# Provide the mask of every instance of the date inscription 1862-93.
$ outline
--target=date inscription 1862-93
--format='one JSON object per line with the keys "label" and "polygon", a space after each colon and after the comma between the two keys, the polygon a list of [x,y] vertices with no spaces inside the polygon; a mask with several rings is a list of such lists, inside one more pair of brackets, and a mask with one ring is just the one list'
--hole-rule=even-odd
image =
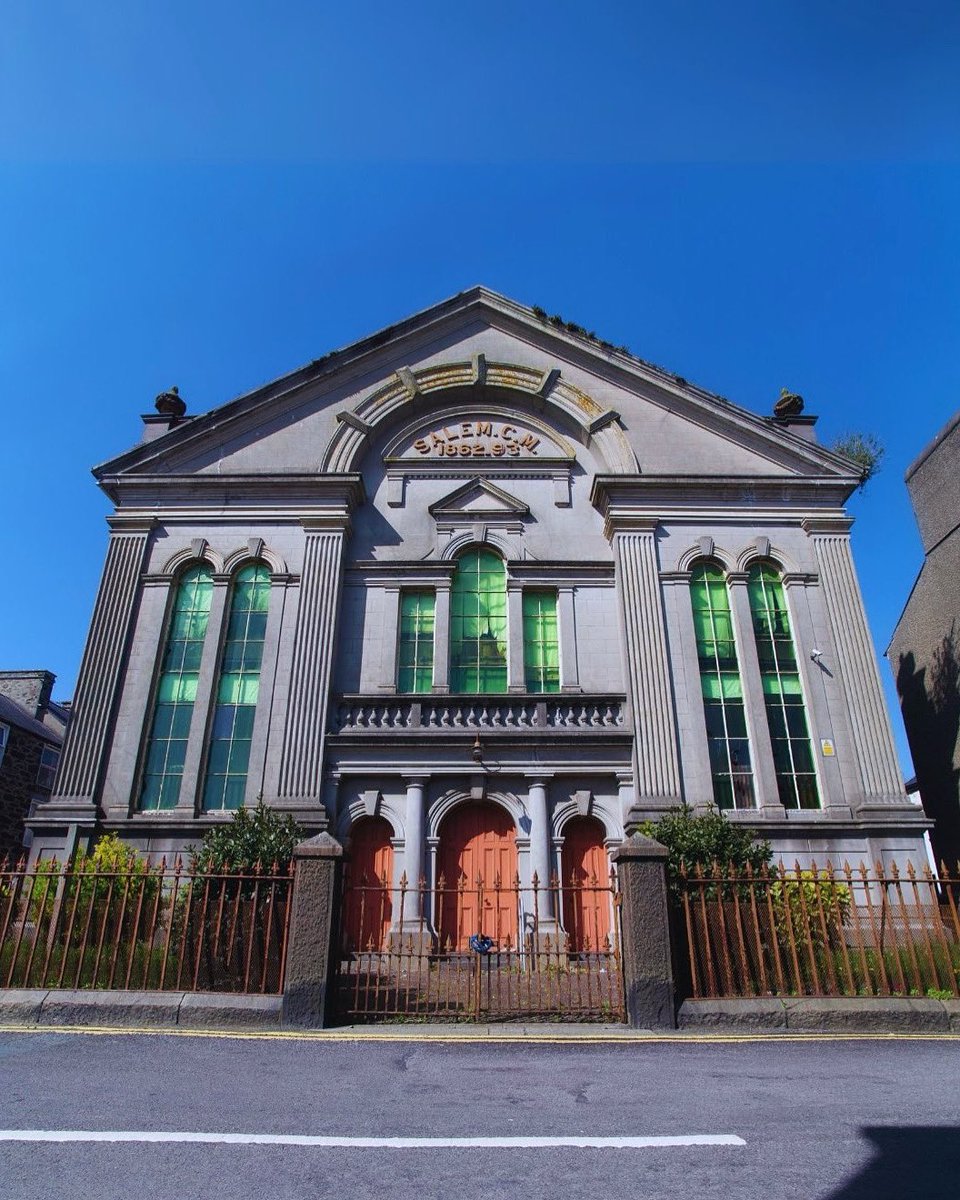
{"label": "date inscription 1862-93", "polygon": [[480,419],[472,421],[466,421],[437,429],[414,441],[413,448],[422,455],[438,455],[468,457],[536,456],[540,440],[536,435],[509,424]]}

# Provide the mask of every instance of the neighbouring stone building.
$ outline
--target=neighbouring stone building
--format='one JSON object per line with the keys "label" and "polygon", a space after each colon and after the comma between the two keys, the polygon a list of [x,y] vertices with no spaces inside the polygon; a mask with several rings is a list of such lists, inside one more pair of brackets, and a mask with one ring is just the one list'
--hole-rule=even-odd
{"label": "neighbouring stone building", "polygon": [[819,446],[801,401],[778,405],[779,416],[758,416],[544,314],[477,287],[205,414],[189,417],[175,392],[163,394],[138,446],[95,470],[114,506],[107,555],[55,795],[31,819],[36,853],[50,854],[106,829],[155,854],[180,850],[239,805],[263,802],[291,813],[310,831],[326,828],[379,872],[427,879],[473,869],[542,878],[576,860],[600,862],[629,826],[684,802],[701,810],[713,804],[770,839],[788,858],[923,861],[924,813],[905,794],[851,553],[846,501],[859,480],[850,462]]}
{"label": "neighbouring stone building", "polygon": [[922,540],[924,562],[896,627],[887,653],[893,669],[924,810],[935,823],[931,836],[937,858],[947,860],[951,867],[960,862],[960,482],[960,413],[956,414],[908,468],[906,482]]}
{"label": "neighbouring stone building", "polygon": [[24,853],[25,821],[33,806],[49,798],[60,754],[68,713],[66,707],[53,701],[51,697],[55,676],[46,670],[0,671],[0,859]]}

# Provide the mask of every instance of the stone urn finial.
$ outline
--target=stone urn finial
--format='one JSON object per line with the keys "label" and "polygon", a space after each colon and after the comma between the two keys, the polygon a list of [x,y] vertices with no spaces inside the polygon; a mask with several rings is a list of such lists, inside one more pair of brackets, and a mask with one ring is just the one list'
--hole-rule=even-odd
{"label": "stone urn finial", "polygon": [[774,406],[774,417],[781,419],[799,416],[803,412],[804,404],[803,397],[785,388],[781,388],[780,396]]}
{"label": "stone urn finial", "polygon": [[178,387],[174,386],[156,396],[155,405],[157,412],[165,416],[180,417],[186,413],[186,405],[179,394]]}

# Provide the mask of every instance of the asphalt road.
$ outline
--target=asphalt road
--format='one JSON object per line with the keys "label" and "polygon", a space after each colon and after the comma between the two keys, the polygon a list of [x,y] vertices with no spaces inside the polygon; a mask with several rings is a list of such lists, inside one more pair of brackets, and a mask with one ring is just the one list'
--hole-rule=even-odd
{"label": "asphalt road", "polygon": [[302,1197],[382,1197],[386,1200],[497,1200],[501,1197],[703,1197],[823,1200],[949,1200],[960,1195],[960,1040],[908,1040],[708,1042],[564,1045],[280,1040],[143,1035],[92,1035],[24,1032],[0,1035],[0,1131],[139,1131],[388,1137],[513,1137],[737,1135],[746,1144],[641,1148],[475,1148],[34,1142],[0,1141],[1,1200],[94,1200],[298,1200]]}

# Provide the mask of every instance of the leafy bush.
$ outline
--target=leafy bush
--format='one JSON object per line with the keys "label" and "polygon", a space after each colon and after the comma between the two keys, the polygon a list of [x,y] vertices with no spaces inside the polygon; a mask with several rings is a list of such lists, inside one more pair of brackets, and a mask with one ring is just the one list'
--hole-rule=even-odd
{"label": "leafy bush", "polygon": [[152,901],[160,884],[159,878],[152,874],[148,860],[127,845],[115,834],[108,834],[101,837],[90,852],[77,851],[70,863],[65,864],[54,859],[38,862],[35,867],[30,902],[30,921],[51,916],[54,910],[60,875],[64,878],[63,905],[66,910],[85,911],[92,902],[96,905],[109,899],[111,913],[119,914],[126,891],[127,908],[130,912],[142,894],[144,904]]}
{"label": "leafy bush", "polygon": [[744,872],[748,866],[755,874],[771,863],[773,852],[768,842],[755,840],[749,831],[730,821],[717,811],[696,815],[687,805],[670,812],[655,822],[645,822],[639,831],[659,842],[668,849],[667,867],[671,886],[677,888],[682,869],[691,875],[699,865],[707,873],[717,864],[725,872],[731,865],[735,873]]}
{"label": "leafy bush", "polygon": [[821,950],[841,936],[841,929],[850,911],[851,893],[849,886],[821,872],[802,870],[798,876],[794,874],[776,880],[770,888],[778,934],[788,942],[791,932],[795,941],[806,942],[805,930],[809,930],[810,940],[816,950]]}
{"label": "leafy bush", "polygon": [[205,833],[200,846],[191,849],[191,868],[196,873],[231,871],[251,874],[258,862],[266,872],[276,863],[282,872],[289,866],[295,846],[306,836],[304,831],[289,814],[282,814],[260,802],[255,809],[241,808],[235,811],[229,823],[212,828]]}

